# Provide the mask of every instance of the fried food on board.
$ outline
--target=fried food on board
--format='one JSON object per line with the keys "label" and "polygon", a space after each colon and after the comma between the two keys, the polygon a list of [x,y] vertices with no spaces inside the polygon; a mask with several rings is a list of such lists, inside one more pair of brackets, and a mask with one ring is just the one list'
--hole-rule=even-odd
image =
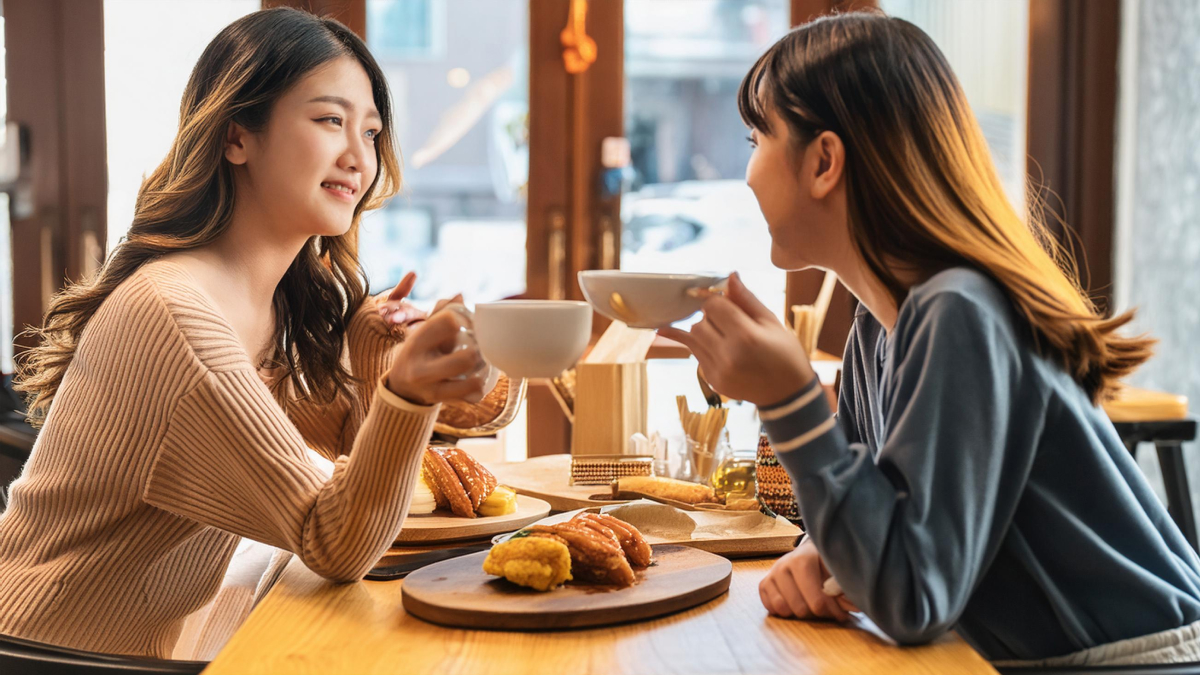
{"label": "fried food on board", "polygon": [[483,564],[484,573],[503,577],[513,583],[542,591],[548,591],[571,579],[571,560],[567,544],[562,539],[534,537],[513,538],[492,548]]}
{"label": "fried food on board", "polygon": [[615,535],[624,553],[632,565],[638,567],[648,567],[652,562],[652,551],[649,544],[635,527],[607,514],[583,512],[578,515],[573,519],[597,529],[607,528]]}
{"label": "fried food on board", "polygon": [[[654,564],[651,547],[635,527],[606,514],[581,513],[568,521],[551,525],[535,525],[520,531],[504,542],[493,547],[484,563],[484,572],[506,578],[516,584],[547,591],[568,579],[572,579],[621,588],[633,585],[637,581],[633,567],[641,568]],[[564,573],[554,562],[560,558],[558,546],[565,547],[569,563]],[[531,540],[546,542],[535,546],[516,543]]]}
{"label": "fried food on board", "polygon": [[474,518],[478,515],[490,516],[510,514],[516,510],[515,494],[508,490],[492,499],[497,490],[497,480],[493,474],[467,453],[455,447],[432,446],[427,449],[423,458],[421,477],[432,493],[438,509],[449,510],[459,517]]}
{"label": "fried food on board", "polygon": [[691,504],[709,503],[718,504],[723,502],[710,486],[664,477],[622,477],[617,480],[617,489],[621,491],[632,491]]}

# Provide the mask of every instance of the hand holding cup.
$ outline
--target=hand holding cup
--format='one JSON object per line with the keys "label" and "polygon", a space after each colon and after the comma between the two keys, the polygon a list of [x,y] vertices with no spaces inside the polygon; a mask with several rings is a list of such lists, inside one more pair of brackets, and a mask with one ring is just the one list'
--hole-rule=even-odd
{"label": "hand holding cup", "polygon": [[486,393],[492,370],[484,360],[474,339],[471,313],[455,299],[441,302],[428,319],[412,327],[408,336],[395,352],[392,367],[387,376],[387,386],[392,392],[413,403],[420,405],[429,405],[451,400],[462,400],[473,403],[478,402]]}

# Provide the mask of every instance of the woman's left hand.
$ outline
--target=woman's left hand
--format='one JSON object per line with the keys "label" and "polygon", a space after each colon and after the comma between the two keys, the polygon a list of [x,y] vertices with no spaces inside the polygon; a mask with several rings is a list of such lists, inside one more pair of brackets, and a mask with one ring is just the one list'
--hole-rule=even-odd
{"label": "woman's left hand", "polygon": [[687,331],[671,328],[660,329],[659,334],[684,344],[697,358],[707,380],[715,391],[729,398],[748,401],[759,406],[772,405],[797,392],[814,378],[815,374],[807,357],[794,334],[781,324],[777,317],[750,292],[735,272],[730,278],[727,294],[711,296],[703,305],[704,319]]}
{"label": "woman's left hand", "polygon": [[379,303],[377,308],[384,321],[390,326],[399,325],[408,326],[426,319],[428,314],[405,300],[415,286],[416,276],[415,272],[409,272],[389,294],[385,300]]}

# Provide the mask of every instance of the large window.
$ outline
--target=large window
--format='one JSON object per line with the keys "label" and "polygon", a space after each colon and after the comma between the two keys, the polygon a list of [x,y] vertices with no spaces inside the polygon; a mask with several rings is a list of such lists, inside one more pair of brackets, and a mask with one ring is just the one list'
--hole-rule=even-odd
{"label": "large window", "polygon": [[220,30],[237,18],[261,8],[259,0],[104,0],[105,86],[109,191],[108,200],[108,246],[109,250],[125,235],[132,220],[136,195],[144,177],[149,175],[165,156],[177,132],[181,97],[192,69],[206,45]]}
{"label": "large window", "polygon": [[786,273],[769,264],[770,238],[766,224],[744,176],[751,150],[736,105],[737,86],[758,57],[790,28],[789,3],[783,0],[625,0],[625,115],[634,171],[632,190],[622,198],[621,269],[631,271],[740,273],[752,290],[771,308],[784,315]]}
{"label": "large window", "polygon": [[[634,171],[632,189],[622,197],[621,269],[629,271],[725,274],[736,270],[761,300],[782,318],[785,312],[786,273],[770,264],[770,233],[754,196],[744,179],[751,150],[737,109],[736,94],[741,81],[760,55],[790,29],[789,3],[785,0],[625,0],[625,125]],[[689,360],[657,360],[650,363],[649,427],[667,433],[680,433],[675,395],[686,395],[693,410],[706,407],[696,378],[697,361]],[[728,428],[734,449],[754,449],[760,427],[751,405],[732,405]],[[700,320],[698,314],[680,327]]]}
{"label": "large window", "polygon": [[522,294],[526,288],[526,218],[525,195],[528,171],[527,0],[367,0],[368,44],[386,72],[392,93],[397,137],[404,159],[403,191],[386,209],[366,215],[360,237],[360,256],[374,290],[394,286],[408,270],[419,273],[413,298],[419,302],[463,293],[468,302],[483,302]]}
{"label": "large window", "polygon": [[[1117,310],[1138,309],[1131,333],[1146,333],[1159,340],[1153,357],[1131,377],[1132,384],[1187,396],[1194,412],[1200,399],[1200,355],[1195,348],[1200,327],[1200,199],[1200,131],[1196,111],[1200,105],[1200,39],[1200,5],[1191,0],[1145,0],[1127,3],[1122,20],[1121,106],[1118,131],[1118,215],[1114,248]],[[1193,501],[1200,505],[1200,462],[1196,462],[1195,442],[1184,448]],[[1142,451],[1139,457],[1149,479],[1161,490],[1156,453]]]}
{"label": "large window", "polygon": [[1011,200],[1023,212],[1026,173],[1026,149],[1025,114],[1027,103],[1026,77],[1028,61],[1028,3],[1019,1],[965,2],[958,0],[880,0],[880,8],[889,14],[908,20],[929,34],[945,55],[955,72],[984,134],[1001,179]]}

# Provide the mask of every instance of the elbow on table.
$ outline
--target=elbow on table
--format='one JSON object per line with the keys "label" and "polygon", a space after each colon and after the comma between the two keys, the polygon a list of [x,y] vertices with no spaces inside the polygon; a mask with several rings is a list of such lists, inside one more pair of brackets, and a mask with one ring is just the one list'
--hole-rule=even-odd
{"label": "elbow on table", "polygon": [[953,629],[954,621],[929,617],[925,619],[917,619],[912,617],[894,616],[890,617],[882,616],[878,618],[872,617],[877,626],[887,635],[901,645],[909,646],[922,645],[931,642]]}
{"label": "elbow on table", "polygon": [[336,522],[328,523],[311,517],[305,524],[304,533],[298,546],[293,550],[309,570],[328,580],[336,582],[352,582],[361,580],[377,563],[394,541],[399,530],[399,524],[392,530],[363,532],[361,528],[344,526]]}
{"label": "elbow on table", "polygon": [[298,554],[302,561],[309,570],[328,580],[341,583],[359,581],[373,568],[386,549],[386,544],[374,546],[354,546],[341,539],[337,546],[308,547]]}
{"label": "elbow on table", "polygon": [[338,583],[348,583],[361,580],[370,570],[374,565],[375,560],[361,561],[329,561],[319,562],[305,558],[302,562],[313,572],[330,581]]}

